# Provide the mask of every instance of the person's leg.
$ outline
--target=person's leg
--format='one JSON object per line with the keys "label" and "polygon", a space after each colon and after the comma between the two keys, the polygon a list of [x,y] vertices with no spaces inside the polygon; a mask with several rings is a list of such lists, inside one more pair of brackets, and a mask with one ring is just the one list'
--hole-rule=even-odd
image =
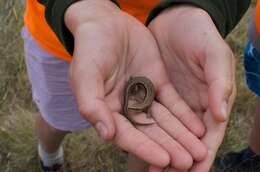
{"label": "person's leg", "polygon": [[256,104],[256,112],[254,120],[254,122],[251,133],[250,137],[249,144],[254,153],[258,154],[259,156],[260,154],[260,131],[259,133],[260,129],[260,98],[258,98]]}
{"label": "person's leg", "polygon": [[238,169],[244,171],[250,170],[251,171],[259,171],[260,169],[260,132],[259,134],[260,128],[260,98],[258,98],[256,102],[256,111],[254,121],[251,132],[249,140],[249,146],[246,148],[238,152],[230,152],[216,159],[214,165],[216,171],[237,171]]}
{"label": "person's leg", "polygon": [[148,172],[148,164],[132,154],[129,154],[128,157],[128,172]]}
{"label": "person's leg", "polygon": [[67,133],[66,131],[81,131],[90,127],[90,124],[84,119],[79,114],[76,101],[71,91],[68,79],[69,63],[61,60],[40,46],[27,29],[23,28],[22,34],[24,41],[25,59],[28,77],[32,87],[33,99],[38,109],[42,113],[37,115],[36,120],[36,130],[39,142],[38,147],[38,153],[41,164],[41,170],[45,172],[56,171],[62,170],[64,172],[68,171],[67,165],[64,160],[63,149],[61,144],[64,137]]}
{"label": "person's leg", "polygon": [[38,155],[40,159],[41,167],[42,171],[59,171],[62,169],[63,172],[67,172],[69,169],[67,166],[66,162],[64,160],[64,154],[62,145],[62,141],[65,136],[68,132],[59,130],[53,127],[46,122],[43,118],[41,114],[42,113],[38,113],[36,117],[35,128],[36,128],[36,132],[38,139]]}
{"label": "person's leg", "polygon": [[[219,157],[215,160],[214,167],[221,171],[231,171],[229,170],[238,171],[260,171],[260,136],[259,132],[260,128],[260,98],[257,99],[256,106],[256,110],[254,123],[253,125],[248,147],[238,152],[230,152],[224,155]],[[249,42],[246,47],[244,53],[244,64],[246,75],[246,80],[248,87],[255,95],[260,96],[260,58],[260,53],[253,47],[252,43]]]}
{"label": "person's leg", "polygon": [[36,124],[35,126],[39,142],[44,150],[48,153],[52,153],[57,152],[57,151],[60,147],[63,139],[64,137],[68,132],[59,130],[49,125],[42,117],[40,113],[38,113],[36,119]]}

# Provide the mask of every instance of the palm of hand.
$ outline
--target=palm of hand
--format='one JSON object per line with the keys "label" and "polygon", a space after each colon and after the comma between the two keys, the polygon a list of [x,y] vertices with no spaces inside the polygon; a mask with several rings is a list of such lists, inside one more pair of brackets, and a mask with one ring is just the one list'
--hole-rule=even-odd
{"label": "palm of hand", "polygon": [[[212,99],[216,100],[216,84],[222,94],[225,90],[227,94],[228,112],[231,109],[233,102],[235,90],[233,83],[234,83],[234,63],[229,49],[218,33],[210,17],[204,12],[194,7],[183,7],[181,6],[175,9],[167,11],[158,17],[151,23],[150,28],[158,43],[161,54],[167,68],[171,81],[180,95],[192,109],[202,120],[206,127],[206,133],[201,139],[208,148],[208,155],[203,161],[195,163],[190,171],[195,172],[204,172],[209,171],[211,165],[214,159],[219,146],[221,143],[226,129],[227,121],[222,123],[216,121],[212,112],[220,111],[218,105],[212,103]],[[211,81],[215,81],[213,90],[210,84]],[[222,87],[222,79],[228,87]],[[212,107],[215,107],[214,111],[212,111]],[[164,32],[161,31],[163,27]],[[215,80],[216,76],[219,77]],[[218,85],[216,83],[221,83]]]}
{"label": "palm of hand", "polygon": [[[96,126],[97,129],[103,128],[106,123],[107,130],[105,134],[110,136],[106,138],[114,137],[113,141],[122,148],[140,157],[153,165],[162,166],[168,165],[170,159],[174,162],[173,166],[183,169],[189,168],[193,161],[191,156],[198,160],[203,158],[206,152],[204,147],[196,137],[177,120],[167,108],[155,101],[151,108],[152,115],[158,123],[157,125],[134,127],[120,114],[122,107],[124,85],[129,76],[145,76],[152,80],[156,91],[160,98],[170,102],[170,105],[178,103],[182,105],[186,111],[190,112],[184,103],[185,102],[181,102],[169,81],[164,65],[160,57],[158,48],[154,39],[149,31],[141,24],[131,17],[124,14],[110,17],[104,17],[96,22],[89,22],[79,29],[77,35],[75,35],[75,43],[74,58],[70,69],[71,84],[77,98],[79,108],[82,115],[93,124],[98,124],[101,120],[104,124]],[[203,127],[199,120],[195,118],[194,127],[197,133],[203,133]],[[177,130],[173,128],[173,123]],[[172,97],[168,96],[171,93]]]}
{"label": "palm of hand", "polygon": [[[205,71],[192,52],[186,49],[187,54],[182,54],[180,53],[172,47],[180,47],[175,45],[169,44],[162,41],[161,40],[160,49],[169,74],[171,82],[173,83],[177,91],[184,100],[190,107],[201,119],[205,125],[206,129],[206,133],[201,139],[205,144],[208,148],[208,153],[207,157],[204,161],[195,163],[191,169],[191,171],[200,172],[204,172],[208,171],[212,162],[213,161],[218,147],[222,141],[227,123],[219,123],[214,120],[208,103],[209,97],[209,87],[206,81],[206,76]],[[172,41],[173,44],[179,42]],[[198,51],[197,46],[194,50]]]}
{"label": "palm of hand", "polygon": [[168,72],[170,76],[171,83],[175,83],[175,87],[177,91],[185,101],[192,109],[197,114],[201,115],[205,113],[207,111],[208,107],[208,87],[203,74],[204,72],[202,68],[197,64],[193,64],[193,62],[188,59],[184,59],[179,57],[173,52],[168,53],[172,55],[168,55],[164,56],[164,60],[167,66]]}

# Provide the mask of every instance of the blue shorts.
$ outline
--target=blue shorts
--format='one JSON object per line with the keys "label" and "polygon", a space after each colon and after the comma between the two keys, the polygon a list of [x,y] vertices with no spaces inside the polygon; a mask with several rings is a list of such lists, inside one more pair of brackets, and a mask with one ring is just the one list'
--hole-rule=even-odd
{"label": "blue shorts", "polygon": [[249,42],[245,48],[244,53],[244,64],[246,77],[246,81],[248,86],[250,90],[256,94],[258,96],[260,96],[260,54],[253,46],[251,42]]}

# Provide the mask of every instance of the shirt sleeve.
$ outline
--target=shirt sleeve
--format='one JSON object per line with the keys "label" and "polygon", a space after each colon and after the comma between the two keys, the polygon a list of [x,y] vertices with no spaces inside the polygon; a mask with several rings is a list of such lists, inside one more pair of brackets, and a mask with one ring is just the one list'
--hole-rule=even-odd
{"label": "shirt sleeve", "polygon": [[[73,36],[66,26],[64,20],[64,15],[68,7],[74,3],[78,1],[79,0],[37,0],[46,7],[45,10],[45,17],[47,22],[57,36],[60,41],[69,53],[71,55],[73,54],[74,48],[74,40]],[[115,3],[119,6],[119,5],[116,0],[110,0]]]}
{"label": "shirt sleeve", "polygon": [[209,13],[222,36],[226,37],[229,32],[233,29],[240,20],[248,8],[250,4],[251,0],[162,0],[160,4],[153,9],[149,16],[147,20],[147,24],[148,24],[161,12],[165,9],[174,5],[185,4],[193,5],[203,9]]}

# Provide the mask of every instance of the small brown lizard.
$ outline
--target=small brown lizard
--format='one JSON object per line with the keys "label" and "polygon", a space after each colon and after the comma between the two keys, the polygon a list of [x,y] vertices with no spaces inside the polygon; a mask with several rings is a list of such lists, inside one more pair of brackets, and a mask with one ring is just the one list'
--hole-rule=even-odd
{"label": "small brown lizard", "polygon": [[[136,112],[142,112],[147,113],[149,108],[154,100],[155,96],[155,92],[153,84],[148,78],[140,76],[136,76],[138,77],[130,77],[130,78],[127,83],[124,94],[124,99],[123,112],[126,117],[131,123],[141,125],[146,125],[155,123],[152,119],[151,122],[147,123],[143,123],[135,121],[129,116],[129,111]],[[139,87],[137,87],[141,85],[145,90],[145,95],[144,99],[142,103],[137,103],[130,106],[128,105],[129,97],[129,96],[133,94],[134,91],[138,92]],[[148,114],[147,117],[148,118],[149,118]]]}

